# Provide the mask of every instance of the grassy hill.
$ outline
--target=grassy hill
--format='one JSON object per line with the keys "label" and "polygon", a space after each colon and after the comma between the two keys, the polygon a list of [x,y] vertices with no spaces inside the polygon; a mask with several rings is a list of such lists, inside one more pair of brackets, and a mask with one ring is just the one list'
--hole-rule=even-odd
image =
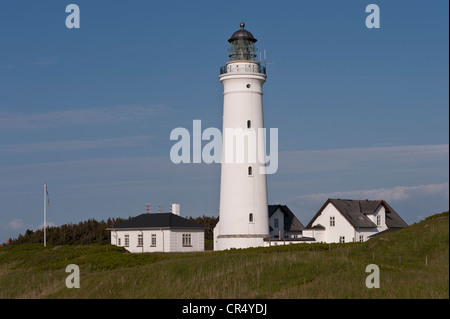
{"label": "grassy hill", "polygon": [[[0,298],[449,298],[449,212],[431,216],[425,220],[398,231],[385,234],[363,243],[337,244],[302,244],[219,252],[130,254],[122,248],[109,245],[67,246],[48,246],[44,249],[41,244],[25,244],[0,247]],[[68,264],[78,264],[81,276],[79,289],[68,289],[64,283],[69,274],[64,271]],[[364,281],[368,275],[365,271],[367,264],[377,264],[380,269],[380,288],[367,289]]]}

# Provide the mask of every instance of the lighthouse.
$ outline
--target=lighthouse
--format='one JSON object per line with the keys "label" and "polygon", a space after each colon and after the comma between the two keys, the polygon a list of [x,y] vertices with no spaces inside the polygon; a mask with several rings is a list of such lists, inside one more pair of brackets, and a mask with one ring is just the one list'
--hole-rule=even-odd
{"label": "lighthouse", "polygon": [[221,67],[219,79],[224,88],[223,117],[223,134],[221,172],[219,221],[214,231],[214,250],[220,250],[264,246],[264,239],[269,237],[269,224],[267,196],[267,186],[265,170],[265,137],[262,133],[264,128],[263,116],[262,87],[267,78],[265,67],[255,60],[256,56],[256,49],[255,45],[257,41],[251,33],[245,29],[245,23],[240,23],[240,29],[233,33],[229,41],[229,60],[225,66]]}

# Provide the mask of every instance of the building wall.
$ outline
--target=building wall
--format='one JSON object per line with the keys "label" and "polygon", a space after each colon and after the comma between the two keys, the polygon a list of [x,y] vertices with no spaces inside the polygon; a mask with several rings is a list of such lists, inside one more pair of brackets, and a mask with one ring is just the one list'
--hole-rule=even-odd
{"label": "building wall", "polygon": [[[133,253],[152,252],[179,252],[200,251],[204,251],[204,233],[203,229],[198,230],[186,229],[156,229],[152,230],[115,230],[111,231],[111,244],[122,247]],[[183,246],[183,234],[190,234],[191,238],[191,245],[187,246]],[[143,246],[138,246],[138,235],[143,234]],[[129,235],[129,245],[125,247],[125,235]],[[156,239],[156,245],[152,245],[152,235],[155,235]],[[117,244],[120,237],[120,245]]]}
{"label": "building wall", "polygon": [[[312,226],[318,225],[319,224],[325,227],[325,232],[324,230],[322,241],[329,243],[339,243],[340,236],[344,236],[346,242],[353,242],[355,235],[355,231],[353,227],[345,218],[335,207],[333,204],[329,203],[322,212],[320,216],[317,217]],[[330,217],[334,217],[334,226],[330,226]],[[317,237],[315,241],[320,242]]]}
{"label": "building wall", "polygon": [[[387,229],[386,222],[386,212],[384,206],[380,205],[374,214],[370,214],[366,215],[369,219],[377,225],[377,231],[379,232],[383,231]],[[378,225],[377,222],[377,216],[380,216],[381,220],[381,225]]]}
{"label": "building wall", "polygon": [[[204,231],[202,230],[198,231],[194,231],[177,229],[170,232],[170,251],[178,252],[197,251],[204,251]],[[191,238],[190,237],[191,245],[183,246],[183,234],[189,234]]]}
{"label": "building wall", "polygon": [[[269,219],[269,225],[274,229],[270,232],[270,236],[273,238],[277,238],[279,237],[281,231],[281,239],[283,239],[285,235],[284,232],[284,215],[281,210],[279,207],[272,215]],[[278,219],[278,227],[275,227],[275,219]]]}

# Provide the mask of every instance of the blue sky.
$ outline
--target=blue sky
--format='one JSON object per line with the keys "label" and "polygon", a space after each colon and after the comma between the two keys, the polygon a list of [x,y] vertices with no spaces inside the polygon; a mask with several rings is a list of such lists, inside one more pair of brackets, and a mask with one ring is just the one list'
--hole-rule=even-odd
{"label": "blue sky", "polygon": [[[47,221],[55,225],[82,221],[89,218],[128,217],[144,212],[144,203],[151,203],[154,212],[160,203],[168,211],[171,203],[180,203],[183,216],[218,216],[220,169],[218,164],[173,164],[168,156],[171,148],[170,133],[176,126],[192,130],[193,119],[202,119],[202,128],[222,126],[222,86],[218,80],[219,68],[227,62],[228,39],[243,20],[256,38],[259,51],[267,50],[268,79],[264,87],[264,126],[279,130],[279,170],[268,178],[269,202],[287,204],[305,225],[329,197],[387,200],[409,224],[434,213],[449,209],[449,84],[448,1],[226,1],[59,1],[4,1],[0,4],[0,118],[0,242],[41,225],[43,216],[43,183],[47,181],[50,198]],[[365,6],[375,2],[381,11],[381,29],[368,29],[365,25]],[[80,29],[67,29],[65,8],[70,2],[80,6]]]}

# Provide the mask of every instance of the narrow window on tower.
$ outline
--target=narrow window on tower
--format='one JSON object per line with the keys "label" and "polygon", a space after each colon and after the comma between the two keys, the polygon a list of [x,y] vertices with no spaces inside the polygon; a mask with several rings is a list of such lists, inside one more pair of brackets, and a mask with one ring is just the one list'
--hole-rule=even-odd
{"label": "narrow window on tower", "polygon": [[249,215],[249,222],[252,223],[253,223],[253,215],[251,212]]}
{"label": "narrow window on tower", "polygon": [[251,127],[251,122],[249,119],[247,122],[247,129],[250,129]]}
{"label": "narrow window on tower", "polygon": [[248,169],[248,176],[253,176],[252,171],[252,166],[249,166]]}

